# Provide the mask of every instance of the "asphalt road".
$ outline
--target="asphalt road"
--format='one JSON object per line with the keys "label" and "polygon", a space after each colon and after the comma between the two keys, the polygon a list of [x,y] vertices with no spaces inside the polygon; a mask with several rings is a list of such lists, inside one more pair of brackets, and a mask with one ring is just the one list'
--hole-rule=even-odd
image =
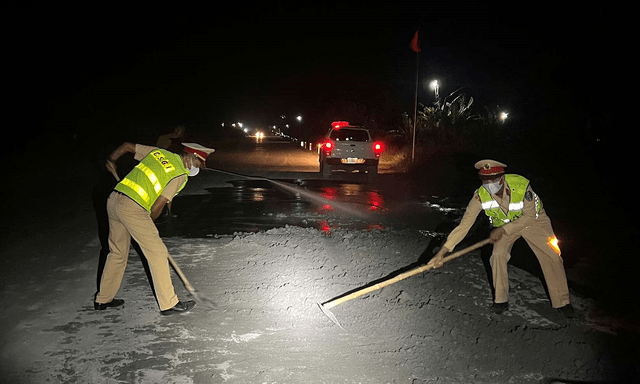
{"label": "asphalt road", "polygon": [[[570,286],[581,317],[575,322],[565,322],[549,305],[537,275],[520,268],[512,269],[513,307],[506,316],[494,317],[487,312],[491,299],[480,253],[459,259],[436,273],[414,278],[333,309],[349,333],[344,333],[320,312],[315,304],[408,267],[429,254],[430,237],[415,229],[438,230],[437,207],[422,205],[425,175],[408,177],[388,171],[373,183],[342,175],[323,180],[313,168],[315,155],[279,141],[268,155],[254,156],[255,146],[219,150],[208,166],[244,174],[240,176],[210,171],[192,179],[174,207],[178,216],[159,225],[163,231],[178,230],[164,236],[165,243],[199,292],[221,304],[222,311],[211,311],[201,304],[188,314],[177,317],[160,317],[141,259],[133,249],[120,296],[127,301],[122,309],[93,311],[92,302],[100,254],[104,249],[99,210],[104,193],[111,191],[97,174],[81,163],[74,167],[51,164],[16,174],[6,190],[16,191],[7,202],[2,228],[0,281],[1,377],[16,383],[49,382],[203,383],[236,382],[401,383],[460,382],[492,383],[497,382],[547,383],[549,378],[561,378],[565,382],[604,382],[637,377],[637,318],[620,315],[609,294],[633,283],[608,268],[592,268],[583,284],[601,292],[596,301],[581,295],[572,279]],[[562,233],[585,226],[570,215],[556,215]],[[220,224],[205,221],[208,214],[225,212],[230,219]],[[575,244],[587,244],[581,236],[567,247],[569,257],[581,256]],[[173,281],[181,299],[189,297],[176,276]],[[271,169],[251,162],[259,159],[282,169]],[[306,172],[296,171],[295,161],[307,162]],[[567,271],[572,275],[579,265],[572,261]],[[280,160],[290,150],[296,160]],[[413,226],[408,216],[426,220]],[[407,229],[389,229],[402,223]],[[48,188],[28,188],[38,183]]]}

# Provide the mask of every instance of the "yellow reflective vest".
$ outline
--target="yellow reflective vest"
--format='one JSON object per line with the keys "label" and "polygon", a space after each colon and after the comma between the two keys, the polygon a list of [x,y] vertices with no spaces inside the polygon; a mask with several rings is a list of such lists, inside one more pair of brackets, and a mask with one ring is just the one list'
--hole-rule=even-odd
{"label": "yellow reflective vest", "polygon": [[[484,187],[478,188],[478,194],[481,200],[482,206],[491,223],[496,228],[513,221],[517,220],[522,214],[524,206],[524,199],[529,184],[529,180],[521,176],[513,174],[506,174],[505,179],[506,187],[510,188],[511,193],[508,211],[506,214],[500,207],[498,203]],[[540,212],[542,205],[538,197],[535,194],[536,213]]]}
{"label": "yellow reflective vest", "polygon": [[187,178],[179,188],[178,192],[182,190],[186,184],[188,177],[188,171],[184,166],[182,158],[178,155],[163,149],[154,149],[138,163],[130,173],[116,185],[115,190],[128,196],[149,212],[154,203],[171,180],[182,175],[187,175]]}

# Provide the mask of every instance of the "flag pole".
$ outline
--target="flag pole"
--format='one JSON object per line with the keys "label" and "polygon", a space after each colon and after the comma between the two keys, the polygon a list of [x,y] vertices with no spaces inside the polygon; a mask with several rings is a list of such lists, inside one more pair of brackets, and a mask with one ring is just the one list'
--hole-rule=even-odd
{"label": "flag pole", "polygon": [[419,53],[421,50],[419,46],[419,30],[416,30],[415,34],[410,44],[410,48],[416,53],[416,82],[414,104],[414,108],[413,131],[412,156],[412,163],[415,158],[415,145],[416,137],[417,115],[417,101],[418,97],[419,77]]}

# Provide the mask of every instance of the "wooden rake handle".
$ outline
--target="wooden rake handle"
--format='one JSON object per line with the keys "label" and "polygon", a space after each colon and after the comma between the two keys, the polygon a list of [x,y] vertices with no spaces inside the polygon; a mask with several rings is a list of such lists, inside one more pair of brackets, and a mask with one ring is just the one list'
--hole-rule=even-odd
{"label": "wooden rake handle", "polygon": [[168,259],[170,263],[182,281],[186,289],[191,293],[195,292],[195,290],[193,286],[192,286],[187,278],[180,268],[171,255],[168,255]]}
{"label": "wooden rake handle", "polygon": [[[412,276],[435,268],[435,264],[428,263],[428,264],[421,266],[400,274],[394,277],[371,286],[363,288],[344,296],[335,299],[321,305],[326,309],[329,309],[348,301],[377,290]],[[442,259],[443,264],[481,247],[491,242],[490,238],[481,241],[461,250],[447,256]]]}

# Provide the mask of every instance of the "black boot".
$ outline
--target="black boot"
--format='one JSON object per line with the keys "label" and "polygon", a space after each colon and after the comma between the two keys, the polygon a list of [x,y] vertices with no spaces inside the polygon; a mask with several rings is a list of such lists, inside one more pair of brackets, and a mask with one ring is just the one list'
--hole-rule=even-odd
{"label": "black boot", "polygon": [[169,309],[161,311],[161,314],[167,316],[167,315],[171,315],[175,313],[184,313],[190,311],[194,306],[195,308],[196,302],[194,301],[188,301],[184,302],[179,302],[173,307]]}
{"label": "black boot", "polygon": [[499,315],[503,313],[508,310],[509,306],[508,302],[503,302],[505,303],[495,303],[491,306],[490,310],[494,313]]}
{"label": "black boot", "polygon": [[120,306],[124,304],[124,300],[120,299],[113,299],[111,302],[107,303],[98,303],[94,301],[94,309],[97,310],[104,310],[110,307],[116,307]]}
{"label": "black boot", "polygon": [[576,314],[572,305],[568,304],[564,306],[556,309],[564,316],[564,317],[568,319],[572,319],[576,318]]}

